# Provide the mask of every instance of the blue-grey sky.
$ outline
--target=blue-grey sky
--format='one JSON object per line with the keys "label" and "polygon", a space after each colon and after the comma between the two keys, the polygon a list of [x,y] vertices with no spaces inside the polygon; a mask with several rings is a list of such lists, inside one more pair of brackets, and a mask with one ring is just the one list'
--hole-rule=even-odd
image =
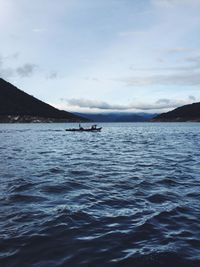
{"label": "blue-grey sky", "polygon": [[71,111],[133,111],[162,112],[184,104],[200,101],[200,0],[47,0],[0,0],[0,76],[32,95],[57,107]]}

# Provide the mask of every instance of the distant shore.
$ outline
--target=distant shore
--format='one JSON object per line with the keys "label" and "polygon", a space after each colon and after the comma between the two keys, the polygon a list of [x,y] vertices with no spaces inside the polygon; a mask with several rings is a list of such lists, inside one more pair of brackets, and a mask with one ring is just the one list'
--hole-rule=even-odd
{"label": "distant shore", "polygon": [[80,120],[81,121],[73,120],[61,119],[53,118],[49,118],[33,116],[25,115],[21,116],[17,115],[6,115],[4,116],[0,116],[0,123],[64,123],[83,122]]}
{"label": "distant shore", "polygon": [[153,119],[145,121],[131,121],[133,122],[127,121],[102,121],[81,121],[73,120],[75,121],[65,119],[49,118],[34,116],[25,115],[21,116],[17,115],[7,115],[3,116],[0,116],[0,124],[3,123],[11,123],[9,124],[18,123],[90,123],[94,122],[99,123],[161,123],[159,122],[168,123],[189,123],[194,122],[192,123],[200,122],[200,119],[193,120],[187,119],[189,120],[178,120],[180,119],[174,120],[170,120],[164,119],[166,120]]}

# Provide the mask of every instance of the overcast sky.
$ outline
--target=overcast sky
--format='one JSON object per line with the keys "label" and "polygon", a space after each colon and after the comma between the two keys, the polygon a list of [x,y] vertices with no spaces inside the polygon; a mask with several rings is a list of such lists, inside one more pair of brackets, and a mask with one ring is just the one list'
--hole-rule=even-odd
{"label": "overcast sky", "polygon": [[200,0],[33,0],[0,0],[0,76],[30,94],[57,107],[71,111],[129,111],[162,112],[184,104],[200,101]]}

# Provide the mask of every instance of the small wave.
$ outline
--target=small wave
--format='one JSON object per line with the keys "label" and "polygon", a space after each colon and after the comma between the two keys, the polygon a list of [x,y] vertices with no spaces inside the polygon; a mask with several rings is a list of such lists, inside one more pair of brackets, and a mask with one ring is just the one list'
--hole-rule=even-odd
{"label": "small wave", "polygon": [[65,184],[66,185],[58,185],[54,184],[56,185],[49,185],[43,186],[41,190],[40,191],[42,192],[54,194],[58,194],[68,192],[70,189],[71,191],[71,188]]}
{"label": "small wave", "polygon": [[150,202],[154,203],[158,203],[159,204],[164,202],[172,200],[171,199],[171,198],[165,195],[161,194],[154,194],[152,195],[147,198]]}
{"label": "small wave", "polygon": [[123,259],[120,260],[115,264],[112,266],[119,267],[123,266],[126,267],[132,266],[143,267],[167,267],[171,266],[176,267],[197,267],[199,266],[199,262],[195,262],[188,260],[183,259],[183,257],[177,253],[171,252],[165,252],[163,253],[155,252],[145,255],[138,255],[134,257],[130,257]]}
{"label": "small wave", "polygon": [[171,186],[179,184],[178,183],[175,179],[169,178],[166,178],[162,179],[160,182],[159,180],[159,184],[167,185]]}
{"label": "small wave", "polygon": [[24,181],[23,184],[19,185],[20,184],[16,184],[10,187],[9,191],[12,193],[16,192],[20,192],[27,191],[33,188],[34,186],[34,184],[33,183],[29,183]]}
{"label": "small wave", "polygon": [[49,169],[49,172],[55,174],[64,173],[65,171],[65,170],[58,167],[54,167],[54,168]]}
{"label": "small wave", "polygon": [[45,200],[47,199],[41,196],[32,195],[18,194],[13,194],[6,200],[9,202],[14,203],[12,202],[16,203],[21,202],[27,203],[34,202],[32,203],[36,202],[40,202]]}

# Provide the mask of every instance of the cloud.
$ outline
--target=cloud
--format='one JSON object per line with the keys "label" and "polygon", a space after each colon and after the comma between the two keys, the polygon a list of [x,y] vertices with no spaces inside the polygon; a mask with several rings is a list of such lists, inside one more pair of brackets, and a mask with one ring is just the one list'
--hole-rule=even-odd
{"label": "cloud", "polygon": [[56,79],[58,78],[58,73],[56,71],[52,71],[54,72],[50,72],[47,76],[47,79],[53,79],[51,80]]}
{"label": "cloud", "polygon": [[161,63],[165,63],[165,60],[163,58],[159,57],[158,59],[157,57],[157,62]]}
{"label": "cloud", "polygon": [[68,104],[72,105],[70,106],[75,106],[83,108],[99,109],[112,110],[112,109],[123,110],[127,109],[127,107],[122,105],[112,105],[106,102],[102,101],[93,100],[83,99],[78,99],[72,98],[74,99],[68,99],[66,100]]}
{"label": "cloud", "polygon": [[5,64],[6,63],[9,61],[10,64],[10,61],[17,60],[19,56],[19,54],[17,51],[16,53],[10,54],[6,56],[1,56],[0,54],[0,76],[4,78],[8,78],[14,76],[15,74],[15,69],[10,67],[6,67]]}
{"label": "cloud", "polygon": [[[127,77],[119,79],[115,79],[116,81],[120,81],[124,83],[129,86],[140,86],[157,85],[161,85],[176,86],[174,85],[181,86],[195,86],[200,85],[200,72],[196,72],[188,71],[189,72],[168,74],[161,75],[163,74],[157,74],[149,76],[139,76]],[[164,69],[167,70],[169,69]]]}
{"label": "cloud", "polygon": [[21,77],[30,77],[35,71],[37,67],[37,65],[28,63],[24,64],[23,66],[19,67],[16,69],[16,73]]}
{"label": "cloud", "polygon": [[[33,64],[27,63],[21,66],[15,67],[9,67],[5,66],[9,63],[6,62],[9,61],[17,60],[19,56],[19,53],[15,53],[4,57],[0,55],[0,75],[1,77],[6,79],[18,75],[16,76],[25,77],[29,77],[34,73],[37,68],[37,65]],[[9,64],[10,66],[10,61]]]}
{"label": "cloud", "polygon": [[168,8],[177,6],[182,5],[200,4],[199,0],[152,0],[153,5],[161,7],[168,7]]}
{"label": "cloud", "polygon": [[200,68],[200,57],[198,54],[197,56],[189,57],[185,58],[185,61],[193,63],[197,64],[195,65]]}
{"label": "cloud", "polygon": [[33,32],[38,33],[42,33],[46,31],[46,29],[44,28],[36,28],[32,29]]}
{"label": "cloud", "polygon": [[[157,72],[164,71],[190,71],[195,70],[200,68],[200,65],[199,64],[197,65],[198,64],[191,66],[183,66],[169,67],[171,66],[167,67],[160,67],[138,68],[134,68],[134,66],[130,66],[129,69],[133,71],[139,71],[146,72],[159,71]],[[164,61],[160,61],[160,63],[164,63]]]}
{"label": "cloud", "polygon": [[1,68],[1,65],[0,67],[0,77],[5,78],[5,79],[10,77],[14,76],[14,72],[12,68]]}
{"label": "cloud", "polygon": [[19,57],[20,53],[19,52],[15,52],[17,53],[14,53],[5,57],[4,56],[4,60],[17,60]]}
{"label": "cloud", "polygon": [[196,98],[195,97],[190,95],[189,98],[191,101],[196,101]]}
{"label": "cloud", "polygon": [[170,54],[181,53],[187,52],[191,52],[196,51],[196,49],[184,47],[177,47],[169,49],[166,51],[166,52]]}
{"label": "cloud", "polygon": [[[135,68],[132,64],[129,69],[135,72],[139,72],[140,75],[136,75],[128,77],[113,79],[116,81],[120,81],[124,83],[128,86],[144,86],[159,85],[176,86],[174,85],[181,86],[196,86],[200,85],[200,55],[195,55],[197,56],[187,57],[181,60],[185,63],[183,66],[156,67],[140,68]],[[185,48],[176,48],[178,49],[173,49],[173,51],[183,51]]]}
{"label": "cloud", "polygon": [[82,99],[74,99],[76,98],[70,99],[62,99],[60,100],[65,101],[71,106],[82,108],[96,109],[103,110],[116,110],[120,111],[133,110],[141,110],[145,111],[156,110],[163,110],[175,108],[186,104],[192,103],[196,101],[196,98],[193,96],[189,96],[188,99],[183,100],[183,99],[178,100],[172,99],[162,98],[164,99],[159,99],[153,103],[133,102],[127,105],[115,104],[111,104],[104,101],[102,101],[92,100],[80,98]]}
{"label": "cloud", "polygon": [[[184,65],[180,66],[159,67],[153,67],[141,68],[137,68],[132,65],[128,68],[131,70],[136,71],[143,71],[147,72],[156,71],[187,71],[188,73],[192,71],[199,70],[200,68],[200,56],[198,55],[191,57],[187,57],[181,60],[181,61],[185,63]],[[164,60],[161,58],[157,59],[160,63],[164,63]],[[175,49],[167,50],[169,51],[178,51],[178,47],[177,50]],[[184,75],[185,77],[185,74]]]}

